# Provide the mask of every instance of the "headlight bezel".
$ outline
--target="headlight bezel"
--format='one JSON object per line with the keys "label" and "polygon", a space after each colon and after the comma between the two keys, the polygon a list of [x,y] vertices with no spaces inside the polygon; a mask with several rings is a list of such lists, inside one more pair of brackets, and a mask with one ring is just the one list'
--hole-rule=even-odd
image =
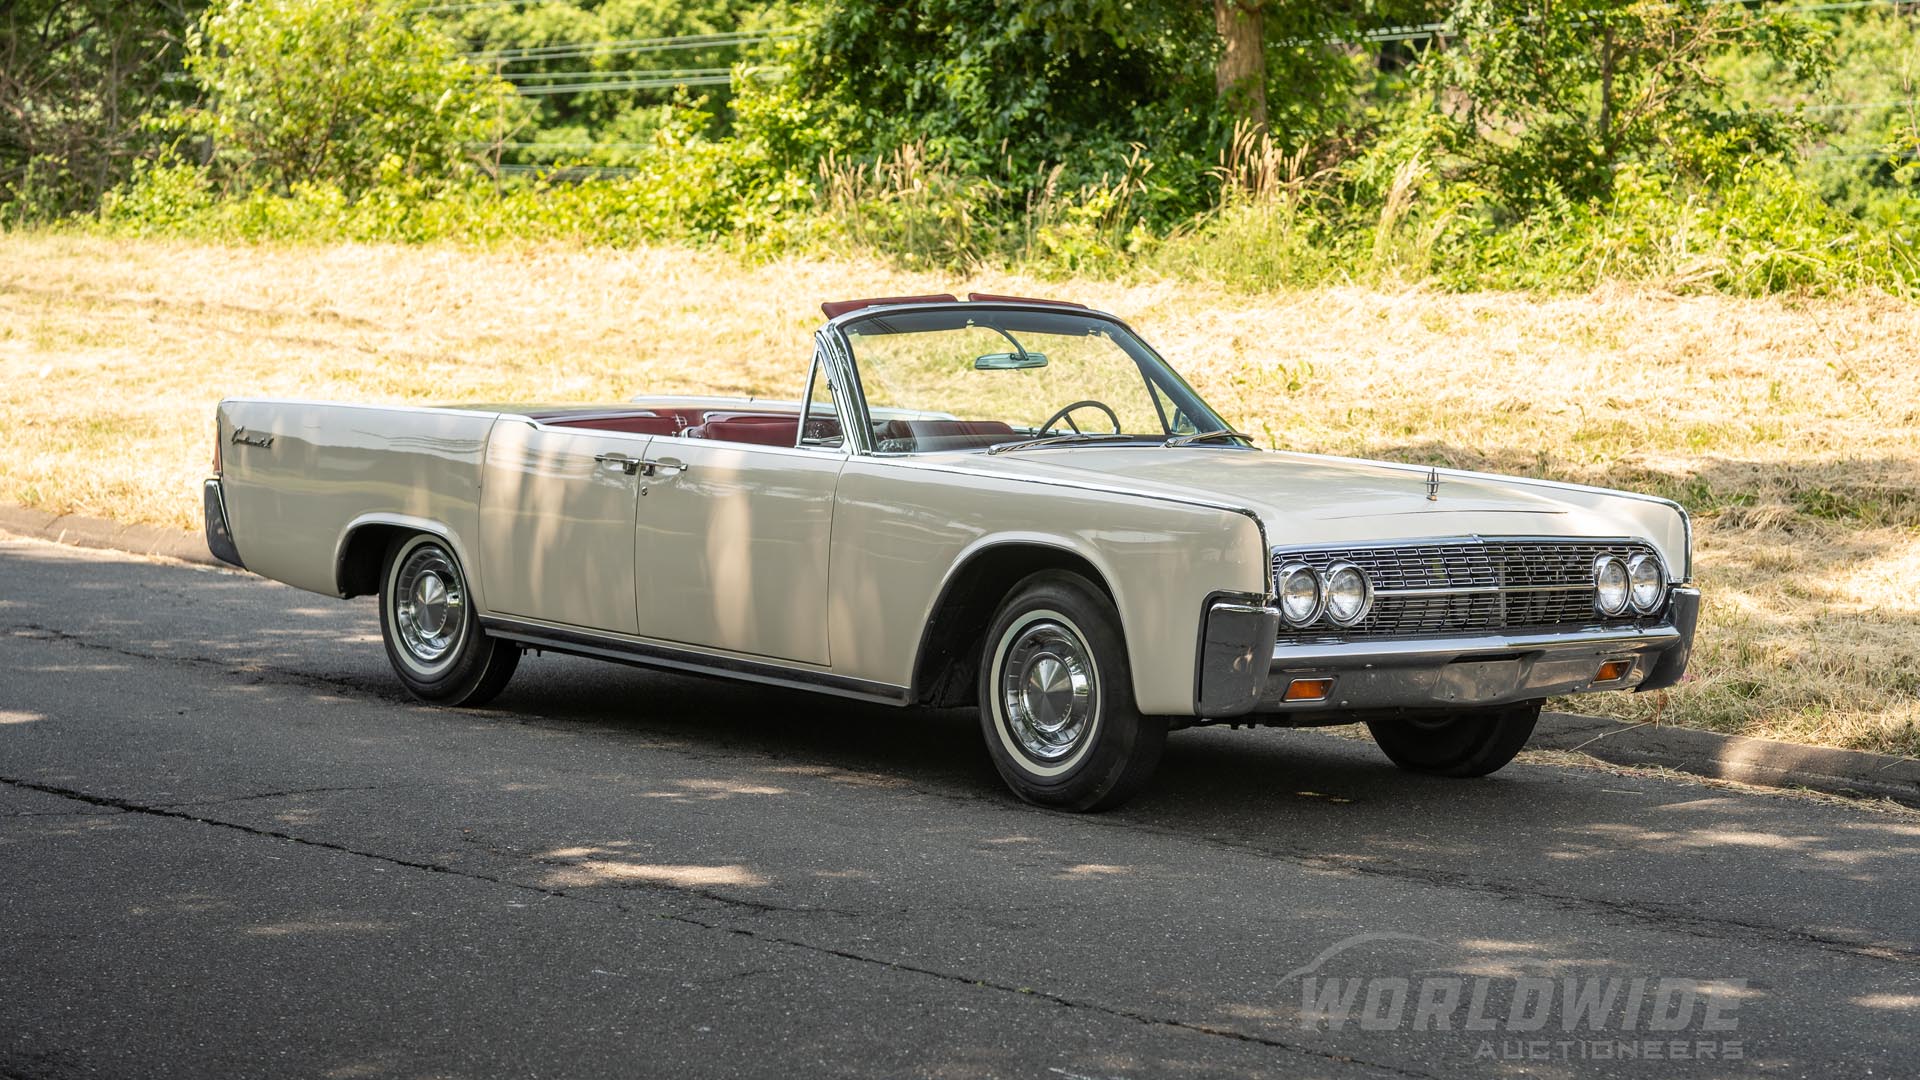
{"label": "headlight bezel", "polygon": [[[1327,567],[1323,575],[1323,616],[1326,622],[1338,628],[1349,628],[1363,621],[1370,613],[1374,598],[1373,586],[1370,578],[1363,568],[1350,561],[1340,560]],[[1341,616],[1334,601],[1335,582],[1344,574],[1350,572],[1360,581],[1360,601],[1348,616]]]}
{"label": "headlight bezel", "polygon": [[[1286,563],[1276,572],[1275,579],[1276,600],[1284,623],[1292,628],[1299,629],[1309,626],[1318,621],[1326,609],[1328,592],[1326,578],[1319,570],[1303,562],[1296,561]],[[1314,600],[1312,609],[1302,617],[1296,617],[1288,601],[1288,583],[1296,577],[1303,574],[1314,584]]]}
{"label": "headlight bezel", "polygon": [[[1631,595],[1631,575],[1626,561],[1614,553],[1603,553],[1595,558],[1593,565],[1593,578],[1595,591],[1594,604],[1596,611],[1608,618],[1617,618],[1632,610]],[[1608,602],[1608,588],[1606,583],[1609,574],[1615,567],[1619,572],[1618,601],[1615,605]]]}
{"label": "headlight bezel", "polygon": [[[1660,559],[1652,553],[1641,552],[1627,560],[1629,606],[1638,614],[1651,615],[1657,612],[1665,601],[1669,582],[1666,570]],[[1653,570],[1650,597],[1643,603],[1641,597],[1641,582],[1637,579],[1641,568],[1650,566]]]}

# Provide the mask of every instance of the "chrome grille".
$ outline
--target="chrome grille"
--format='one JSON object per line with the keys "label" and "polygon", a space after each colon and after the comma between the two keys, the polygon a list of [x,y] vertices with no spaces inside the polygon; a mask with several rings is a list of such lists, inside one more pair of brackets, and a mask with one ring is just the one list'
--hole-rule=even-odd
{"label": "chrome grille", "polygon": [[1602,553],[1623,557],[1654,552],[1650,545],[1634,540],[1491,540],[1438,541],[1405,545],[1274,551],[1272,569],[1275,579],[1282,564],[1298,561],[1322,570],[1339,561],[1351,561],[1367,572],[1376,592],[1371,613],[1356,626],[1343,630],[1318,625],[1301,629],[1282,627],[1282,640],[1358,639],[1517,629],[1533,630],[1601,625],[1628,626],[1654,622],[1656,617],[1602,617],[1594,608],[1593,564]]}

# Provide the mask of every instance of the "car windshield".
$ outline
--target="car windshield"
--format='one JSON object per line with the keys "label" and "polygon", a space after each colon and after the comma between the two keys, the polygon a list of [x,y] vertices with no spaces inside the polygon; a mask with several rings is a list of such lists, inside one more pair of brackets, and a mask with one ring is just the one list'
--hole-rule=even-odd
{"label": "car windshield", "polygon": [[[880,453],[1076,445],[1083,442],[1160,445],[1172,437],[1222,431],[1228,427],[1158,356],[1116,322],[1089,314],[970,306],[875,313],[844,325]],[[1211,445],[1239,445],[1225,437]]]}

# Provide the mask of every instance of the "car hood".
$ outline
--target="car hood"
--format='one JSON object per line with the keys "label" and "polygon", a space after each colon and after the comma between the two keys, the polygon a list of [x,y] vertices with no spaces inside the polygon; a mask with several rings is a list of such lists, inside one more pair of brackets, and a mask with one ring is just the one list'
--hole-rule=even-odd
{"label": "car hood", "polygon": [[[1638,522],[1645,507],[1634,506],[1624,522],[1617,503],[1659,504],[1636,496],[1515,477],[1501,477],[1420,466],[1292,453],[1197,447],[1128,446],[1052,448],[971,457],[970,465],[998,472],[1218,504],[1253,511],[1265,521],[1273,543],[1331,543],[1461,535],[1614,536],[1643,534]],[[1439,480],[1430,497],[1429,480]]]}

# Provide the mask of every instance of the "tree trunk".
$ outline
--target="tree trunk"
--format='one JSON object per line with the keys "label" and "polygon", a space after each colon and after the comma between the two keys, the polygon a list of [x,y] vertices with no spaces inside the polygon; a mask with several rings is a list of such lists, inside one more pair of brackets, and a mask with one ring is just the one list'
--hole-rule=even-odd
{"label": "tree trunk", "polygon": [[1248,123],[1256,130],[1264,131],[1267,125],[1263,28],[1264,0],[1214,0],[1216,26],[1223,46],[1217,68],[1217,92],[1239,119]]}

